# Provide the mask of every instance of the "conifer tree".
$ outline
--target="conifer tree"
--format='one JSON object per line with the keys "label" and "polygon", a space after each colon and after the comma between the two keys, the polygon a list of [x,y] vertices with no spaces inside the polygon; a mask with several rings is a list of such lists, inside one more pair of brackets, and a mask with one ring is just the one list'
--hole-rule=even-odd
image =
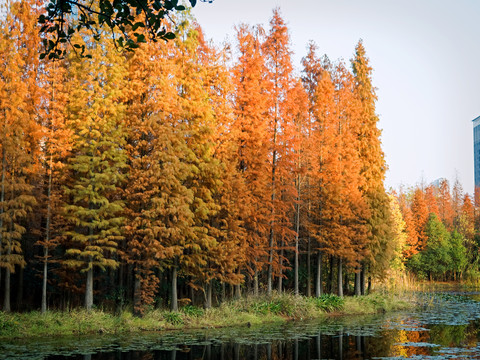
{"label": "conifer tree", "polygon": [[455,213],[452,202],[452,196],[450,190],[450,186],[448,180],[442,179],[439,186],[437,196],[438,204],[439,218],[444,224],[449,231],[453,230],[453,225],[454,221]]}
{"label": "conifer tree", "polygon": [[267,124],[264,120],[267,113],[268,100],[265,63],[261,51],[261,45],[263,30],[259,27],[251,28],[246,25],[242,25],[236,28],[239,56],[237,62],[232,71],[234,90],[234,120],[231,131],[236,143],[236,157],[237,167],[245,183],[244,204],[244,211],[241,216],[247,233],[245,240],[246,256],[248,260],[245,264],[246,269],[254,281],[254,294],[259,295],[259,274],[267,260],[270,212],[271,204],[268,187],[270,182],[269,175],[269,137]]}
{"label": "conifer tree", "polygon": [[24,267],[26,263],[24,259],[21,243],[22,236],[26,231],[24,221],[37,202],[33,194],[35,177],[38,170],[40,127],[36,115],[40,100],[37,83],[39,70],[38,59],[35,55],[39,47],[39,38],[37,34],[35,5],[35,1],[21,1],[10,4],[6,11],[5,16],[0,19],[0,74],[0,148],[1,167],[0,186],[0,271],[5,268],[3,311],[11,311],[10,297],[11,293],[10,280],[16,266]]}
{"label": "conifer tree", "polygon": [[418,242],[417,251],[422,251],[426,245],[428,237],[426,233],[426,225],[428,221],[429,217],[429,211],[424,197],[424,193],[421,189],[417,187],[414,191],[411,204],[411,209],[414,221],[416,231],[418,235]]}
{"label": "conifer tree", "polygon": [[403,254],[404,258],[408,260],[412,256],[419,252],[419,239],[418,234],[416,229],[415,220],[412,212],[406,198],[406,194],[401,190],[398,196],[398,201],[401,213],[405,222],[406,244],[405,248],[403,250]]}
{"label": "conifer tree", "polygon": [[381,132],[377,125],[379,120],[374,107],[377,99],[372,82],[372,70],[362,41],[360,40],[355,49],[355,57],[351,60],[355,83],[355,93],[360,105],[360,111],[357,124],[358,150],[361,163],[361,174],[363,178],[362,190],[369,207],[370,214],[367,219],[369,230],[369,246],[371,255],[364,264],[372,269],[382,261],[378,256],[382,255],[387,249],[391,219],[389,200],[384,188],[384,182],[386,167],[380,139]]}
{"label": "conifer tree", "polygon": [[[179,93],[177,104],[177,112],[173,114],[176,122],[185,128],[184,140],[189,151],[188,162],[191,166],[191,171],[184,183],[193,193],[190,209],[194,215],[193,219],[194,223],[191,229],[191,235],[183,238],[180,249],[171,266],[175,276],[176,269],[181,268],[182,274],[192,278],[190,285],[197,288],[204,288],[205,279],[202,272],[208,265],[210,251],[216,247],[217,241],[209,229],[212,219],[221,208],[215,200],[215,193],[222,184],[220,179],[221,165],[220,161],[214,157],[215,119],[210,102],[209,93],[205,85],[208,77],[206,68],[202,65],[199,50],[199,31],[186,20],[181,25],[179,29],[179,39],[175,42],[177,54],[175,60],[178,69],[177,80],[177,88]],[[172,310],[176,307],[176,300],[172,297]],[[172,293],[176,292],[172,283]]]}
{"label": "conifer tree", "polygon": [[72,155],[68,158],[67,167],[69,177],[65,192],[64,217],[69,225],[64,234],[70,241],[66,250],[67,258],[64,262],[66,266],[77,269],[86,274],[85,306],[88,311],[93,307],[94,269],[115,268],[118,263],[112,256],[116,251],[118,243],[122,238],[122,226],[124,220],[121,216],[123,202],[119,195],[119,186],[124,182],[126,161],[124,149],[125,143],[123,94],[125,75],[124,63],[118,53],[105,44],[96,44],[92,50],[92,59],[80,58],[73,54],[69,59],[69,87],[71,95],[67,107],[67,125],[73,134]]}
{"label": "conifer tree", "polygon": [[192,171],[187,159],[192,156],[184,141],[185,126],[176,124],[168,114],[174,113],[177,100],[176,84],[172,77],[176,74],[175,65],[169,54],[172,50],[173,44],[160,46],[149,41],[128,57],[128,89],[126,93],[126,121],[128,128],[126,149],[129,169],[127,183],[125,188],[126,206],[125,212],[127,220],[125,228],[126,242],[123,257],[133,266],[135,279],[134,303],[135,313],[142,314],[147,306],[152,305],[159,282],[155,269],[163,268],[176,256],[180,254],[180,242],[183,236],[191,236],[189,228],[193,225],[193,214],[190,208],[194,193],[183,184]]}
{"label": "conifer tree", "polygon": [[288,150],[291,146],[294,137],[292,124],[288,120],[286,113],[289,101],[288,92],[293,83],[290,44],[287,26],[281,17],[278,9],[275,9],[270,24],[270,29],[262,48],[268,73],[269,84],[268,91],[270,95],[268,115],[270,137],[271,169],[270,197],[271,201],[271,214],[269,236],[269,251],[267,281],[267,293],[271,294],[274,271],[278,274],[280,291],[282,286],[282,267],[284,247],[289,243],[294,236],[294,232],[291,228],[291,222],[288,203],[295,198],[296,194],[289,175],[294,167],[291,154]]}

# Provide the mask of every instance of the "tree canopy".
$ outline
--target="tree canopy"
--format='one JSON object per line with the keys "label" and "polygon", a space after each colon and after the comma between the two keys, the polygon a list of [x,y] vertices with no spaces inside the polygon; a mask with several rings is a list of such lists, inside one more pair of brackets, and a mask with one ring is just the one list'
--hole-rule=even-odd
{"label": "tree canopy", "polygon": [[[175,38],[175,34],[171,31],[169,23],[172,19],[172,13],[186,10],[186,6],[179,4],[179,0],[98,0],[94,1],[84,0],[49,0],[45,7],[46,11],[39,16],[38,21],[42,26],[40,32],[46,36],[43,40],[45,49],[41,56],[51,59],[65,57],[67,49],[60,44],[68,44],[79,50],[82,55],[90,56],[86,51],[85,45],[74,40],[74,35],[85,30],[89,31],[97,42],[102,37],[111,36],[115,45],[126,50],[131,50],[138,48],[139,44],[145,42],[147,37],[154,41],[160,40],[170,40]],[[193,8],[198,0],[188,0]]]}

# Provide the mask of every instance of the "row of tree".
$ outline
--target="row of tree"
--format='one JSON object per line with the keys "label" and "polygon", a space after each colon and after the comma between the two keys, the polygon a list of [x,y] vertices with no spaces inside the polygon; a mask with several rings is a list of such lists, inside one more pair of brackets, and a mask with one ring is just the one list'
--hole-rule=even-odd
{"label": "row of tree", "polygon": [[[237,27],[234,57],[229,46],[217,48],[205,40],[200,26],[186,16],[178,18],[172,29],[178,37],[166,43],[145,42],[133,52],[122,52],[111,40],[79,32],[63,60],[49,61],[38,59],[44,45],[37,29],[37,19],[42,10],[35,0],[22,0],[11,3],[0,25],[0,149],[1,153],[0,196],[0,283],[3,294],[3,309],[10,312],[11,282],[16,283],[16,308],[57,306],[65,308],[78,305],[82,295],[87,310],[93,306],[94,298],[105,306],[131,303],[139,314],[156,302],[177,309],[180,297],[194,300],[195,294],[203,293],[206,308],[211,306],[214,293],[227,297],[227,284],[232,295],[241,296],[242,291],[271,293],[275,287],[319,296],[325,291],[364,293],[366,279],[384,275],[403,248],[404,224],[397,199],[386,194],[383,182],[386,169],[375,110],[376,95],[371,80],[372,71],[361,40],[356,47],[350,70],[343,61],[333,63],[325,56],[320,58],[313,42],[302,62],[301,76],[297,76],[292,64],[288,28],[276,9],[268,27],[241,25]],[[411,245],[410,253],[420,250]]]}
{"label": "row of tree", "polygon": [[467,271],[470,277],[478,278],[479,258],[478,253],[480,243],[477,232],[479,220],[474,201],[469,194],[464,193],[461,185],[457,179],[451,189],[449,182],[443,178],[430,186],[420,185],[406,191],[401,190],[398,195],[398,199],[405,225],[405,244],[403,248],[403,261],[409,270],[424,278],[442,280],[458,280]]}

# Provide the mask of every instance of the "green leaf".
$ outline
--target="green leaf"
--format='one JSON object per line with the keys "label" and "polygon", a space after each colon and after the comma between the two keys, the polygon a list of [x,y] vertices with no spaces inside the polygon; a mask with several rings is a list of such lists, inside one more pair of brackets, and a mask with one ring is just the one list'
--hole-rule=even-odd
{"label": "green leaf", "polygon": [[163,37],[165,39],[171,40],[176,38],[176,35],[172,32],[168,32],[164,34]]}
{"label": "green leaf", "polygon": [[136,22],[132,27],[132,31],[135,31],[140,27],[144,28],[145,26],[145,24],[144,23],[140,21],[141,22]]}

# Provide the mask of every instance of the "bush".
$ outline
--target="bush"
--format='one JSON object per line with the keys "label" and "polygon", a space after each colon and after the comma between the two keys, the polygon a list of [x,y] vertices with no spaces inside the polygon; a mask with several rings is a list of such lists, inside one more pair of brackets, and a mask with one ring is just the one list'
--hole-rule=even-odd
{"label": "bush", "polygon": [[311,300],[315,305],[318,308],[324,311],[329,312],[340,310],[343,308],[345,302],[343,298],[335,295],[333,294],[323,294],[322,296],[314,298],[311,298]]}
{"label": "bush", "polygon": [[177,312],[168,312],[163,315],[165,321],[173,325],[179,325],[184,323],[183,315],[181,313]]}
{"label": "bush", "polygon": [[198,307],[191,305],[187,305],[182,308],[182,312],[186,315],[192,317],[199,317],[204,315],[204,310]]}
{"label": "bush", "polygon": [[19,326],[19,322],[16,320],[14,316],[0,311],[0,336],[9,335],[16,332],[17,331]]}

